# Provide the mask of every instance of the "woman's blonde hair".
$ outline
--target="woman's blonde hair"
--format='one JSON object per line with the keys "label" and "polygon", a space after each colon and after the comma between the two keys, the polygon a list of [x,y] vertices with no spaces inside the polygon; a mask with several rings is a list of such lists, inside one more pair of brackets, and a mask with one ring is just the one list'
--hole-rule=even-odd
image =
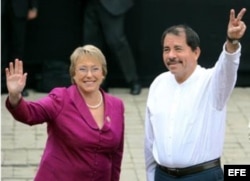
{"label": "woman's blonde hair", "polygon": [[107,73],[107,68],[106,59],[104,55],[100,49],[92,45],[84,45],[84,46],[76,48],[73,52],[70,57],[70,64],[69,71],[71,79],[71,81],[74,85],[75,82],[73,78],[75,75],[75,71],[76,63],[78,59],[83,57],[85,56],[89,56],[93,57],[101,63],[102,67],[103,76],[106,77]]}

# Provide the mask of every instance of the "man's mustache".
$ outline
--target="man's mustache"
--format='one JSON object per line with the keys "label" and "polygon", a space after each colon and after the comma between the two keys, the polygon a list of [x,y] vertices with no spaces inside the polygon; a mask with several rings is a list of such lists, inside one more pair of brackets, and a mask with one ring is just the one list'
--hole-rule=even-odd
{"label": "man's mustache", "polygon": [[181,60],[173,59],[169,59],[167,63],[167,65],[175,64],[179,63],[183,63],[182,62]]}

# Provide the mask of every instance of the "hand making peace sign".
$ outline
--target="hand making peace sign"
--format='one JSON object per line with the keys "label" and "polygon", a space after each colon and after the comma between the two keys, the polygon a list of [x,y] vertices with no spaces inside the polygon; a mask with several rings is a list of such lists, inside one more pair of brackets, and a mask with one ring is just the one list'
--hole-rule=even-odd
{"label": "hand making peace sign", "polygon": [[242,38],[246,30],[246,26],[242,19],[246,11],[246,8],[242,8],[240,12],[238,14],[236,18],[235,14],[235,10],[233,9],[230,10],[230,14],[228,26],[227,32],[227,36],[231,39],[233,39],[238,40]]}

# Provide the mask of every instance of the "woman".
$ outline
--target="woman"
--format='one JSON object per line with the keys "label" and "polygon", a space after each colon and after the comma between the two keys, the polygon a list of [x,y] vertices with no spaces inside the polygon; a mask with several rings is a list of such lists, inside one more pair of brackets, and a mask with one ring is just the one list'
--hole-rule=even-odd
{"label": "woman", "polygon": [[107,73],[107,69],[105,57],[99,49],[91,45],[88,45],[77,48],[71,55],[70,75],[73,84],[67,88],[63,87],[53,89],[47,96],[36,101],[25,101],[22,97],[21,93],[24,88],[26,83],[27,73],[23,73],[23,64],[21,60],[16,59],[14,63],[10,63],[6,71],[7,86],[9,95],[6,101],[6,107],[16,120],[29,125],[34,125],[47,122],[48,137],[46,145],[37,174],[34,180],[37,181],[97,181],[118,181],[120,176],[121,163],[123,154],[124,136],[124,105],[122,100],[104,92],[100,87]]}

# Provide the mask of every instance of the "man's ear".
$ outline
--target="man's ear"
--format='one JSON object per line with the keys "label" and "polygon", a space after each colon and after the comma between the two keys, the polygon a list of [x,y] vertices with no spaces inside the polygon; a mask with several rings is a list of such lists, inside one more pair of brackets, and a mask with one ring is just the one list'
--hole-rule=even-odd
{"label": "man's ear", "polygon": [[197,62],[198,60],[198,59],[201,53],[201,51],[200,47],[197,47],[194,51]]}

